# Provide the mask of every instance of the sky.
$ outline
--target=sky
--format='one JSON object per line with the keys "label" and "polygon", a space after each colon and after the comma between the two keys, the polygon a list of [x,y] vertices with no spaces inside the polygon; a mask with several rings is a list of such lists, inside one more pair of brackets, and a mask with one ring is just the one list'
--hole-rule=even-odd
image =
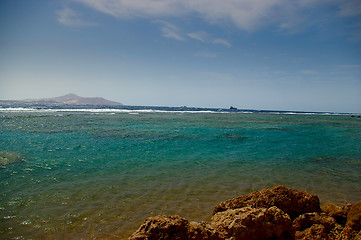
{"label": "sky", "polygon": [[128,105],[171,106],[184,106],[227,108],[231,105],[242,109],[350,112],[361,113],[361,1],[357,0],[56,0],[1,0],[0,5],[0,99],[20,99],[54,97],[72,93],[86,97],[102,97]]}

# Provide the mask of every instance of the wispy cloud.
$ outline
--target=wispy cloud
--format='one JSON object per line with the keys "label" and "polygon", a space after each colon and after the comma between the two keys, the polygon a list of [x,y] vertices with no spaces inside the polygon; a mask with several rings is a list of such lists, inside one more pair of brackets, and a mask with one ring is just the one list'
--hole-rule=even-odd
{"label": "wispy cloud", "polygon": [[361,65],[355,65],[357,64],[353,65],[339,65],[339,67],[347,69],[361,69]]}
{"label": "wispy cloud", "polygon": [[202,42],[206,42],[209,36],[210,35],[206,32],[204,31],[201,31],[197,32],[189,33],[187,34],[189,38],[190,36],[190,38],[198,40]]}
{"label": "wispy cloud", "polygon": [[230,42],[225,39],[217,38],[218,39],[214,39],[213,42],[215,44],[220,44],[227,47],[231,47],[232,46]]}
{"label": "wispy cloud", "polygon": [[72,9],[66,7],[56,12],[58,19],[57,17],[58,22],[64,25],[72,27],[87,26],[95,26],[98,24],[94,23],[85,21],[81,19],[77,12]]}
{"label": "wispy cloud", "polygon": [[231,21],[240,28],[246,30],[250,30],[260,25],[265,18],[269,21],[272,16],[268,13],[276,7],[280,7],[284,4],[289,5],[286,0],[225,0],[221,1],[217,0],[140,0],[73,0],[84,4],[99,11],[119,18],[132,18],[136,17],[147,18],[154,18],[174,16],[183,16],[194,13],[199,15],[206,21],[212,22]]}
{"label": "wispy cloud", "polygon": [[217,0],[119,0],[72,0],[84,4],[101,12],[120,18],[132,18],[136,17],[145,18],[176,17],[195,13],[206,21],[211,23],[228,22],[232,22],[241,29],[251,31],[263,26],[272,24],[281,28],[281,29],[292,28],[299,26],[308,18],[312,17],[308,10],[328,6],[338,10],[338,16],[360,16],[361,12],[359,0],[345,0],[341,1],[333,0],[324,1],[314,0],[301,0],[297,1],[279,0],[225,0],[221,1]]}
{"label": "wispy cloud", "polygon": [[174,39],[180,41],[184,41],[185,39],[182,34],[180,29],[177,26],[170,23],[166,21],[162,20],[157,20],[156,23],[160,23],[162,26],[161,28],[162,32],[162,36],[168,38]]}

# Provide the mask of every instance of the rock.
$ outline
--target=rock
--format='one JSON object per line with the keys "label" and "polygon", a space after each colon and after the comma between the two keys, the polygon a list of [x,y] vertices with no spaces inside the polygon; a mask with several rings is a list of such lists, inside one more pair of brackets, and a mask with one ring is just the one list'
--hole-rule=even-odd
{"label": "rock", "polygon": [[346,226],[341,233],[338,239],[336,240],[361,240],[361,231],[356,231],[350,227]]}
{"label": "rock", "polygon": [[296,218],[293,222],[293,226],[296,231],[296,239],[308,239],[309,236],[313,236],[312,240],[313,239],[321,239],[325,237],[325,235],[327,239],[336,239],[341,232],[343,228],[340,224],[337,223],[335,219],[329,216],[325,213],[305,213]]}
{"label": "rock", "polygon": [[277,207],[263,208],[259,208],[243,207],[245,208],[231,209],[217,213],[213,215],[210,223],[216,231],[217,230],[224,239],[241,240],[249,240],[256,239],[260,240],[265,239],[277,239],[281,240],[286,239],[294,239],[294,229],[293,229],[290,217]]}
{"label": "rock", "polygon": [[358,201],[357,203],[353,205],[347,215],[347,221],[345,227],[341,233],[340,236],[339,240],[346,240],[361,239],[361,201]]}
{"label": "rock", "polygon": [[335,219],[337,223],[342,224],[340,225],[345,226],[347,218],[347,215],[350,210],[352,206],[352,204],[347,204],[343,206],[337,206],[331,203],[330,203],[323,208],[323,212],[327,214],[329,216]]}
{"label": "rock", "polygon": [[284,186],[276,186],[276,187],[262,190],[225,201],[217,205],[214,209],[212,218],[209,223],[204,222],[200,223],[192,222],[178,216],[159,216],[147,218],[139,228],[128,240],[150,240],[154,239],[173,240],[183,239],[186,240],[228,240],[277,239],[281,240],[292,239],[302,240],[311,239],[348,240],[361,240],[361,200],[354,205],[348,204],[341,207],[330,204],[325,207],[323,212],[321,212],[318,197],[307,192],[288,188]]}
{"label": "rock", "polygon": [[336,223],[335,219],[331,217],[324,213],[305,213],[296,218],[293,222],[293,227],[294,227],[296,231],[301,231],[311,227],[313,224],[323,225],[327,231],[329,231],[335,227],[337,223]]}
{"label": "rock", "polygon": [[360,231],[361,229],[361,201],[358,201],[357,203],[353,205],[347,215],[347,218],[346,227],[349,227],[356,231]]}
{"label": "rock", "polygon": [[324,239],[328,239],[328,235],[326,230],[324,226],[319,224],[314,224],[309,228],[303,231],[296,231],[295,238],[297,240],[315,240]]}
{"label": "rock", "polygon": [[260,190],[246,195],[242,195],[238,197],[222,202],[215,207],[212,214],[230,209],[235,209],[245,207],[247,206],[255,208],[261,207],[264,208],[268,208],[274,206],[279,208],[289,215],[293,219],[301,214],[311,212],[319,212],[321,211],[318,197],[305,191],[302,191],[288,188],[284,186],[277,186],[273,188]]}
{"label": "rock", "polygon": [[361,240],[361,231],[359,231],[359,233],[355,236],[354,240]]}
{"label": "rock", "polygon": [[128,240],[154,240],[158,239],[173,240],[185,240],[189,239],[196,240],[203,240],[212,239],[216,240],[220,239],[215,232],[205,226],[205,224],[190,222],[187,220],[178,216],[157,216],[153,217],[147,218],[144,222],[138,229]]}

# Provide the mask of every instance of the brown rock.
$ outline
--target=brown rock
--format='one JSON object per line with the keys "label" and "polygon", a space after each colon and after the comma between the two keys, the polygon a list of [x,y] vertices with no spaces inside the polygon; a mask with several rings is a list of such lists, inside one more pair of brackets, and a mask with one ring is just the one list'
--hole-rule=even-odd
{"label": "brown rock", "polygon": [[245,208],[231,209],[225,211],[219,212],[212,216],[211,223],[210,223],[213,227],[224,239],[241,240],[249,240],[276,239],[282,240],[285,239],[294,239],[294,229],[293,229],[290,217],[281,210],[276,207],[266,208],[259,208],[243,207]]}
{"label": "brown rock", "polygon": [[352,204],[347,204],[343,206],[337,206],[331,203],[330,203],[324,207],[323,210],[327,215],[335,219],[337,223],[342,224],[340,225],[345,226],[347,218],[347,215],[350,210],[352,206]]}
{"label": "brown rock", "polygon": [[328,239],[336,239],[342,231],[343,227],[337,223],[335,219],[329,216],[325,213],[307,213],[299,216],[293,222],[293,226],[296,231],[296,239],[308,239],[309,236],[313,235],[314,239],[322,239],[326,237]]}
{"label": "brown rock", "polygon": [[302,231],[310,227],[315,224],[322,225],[324,226],[327,232],[328,232],[335,227],[337,223],[336,223],[335,219],[331,217],[324,213],[305,213],[296,218],[293,222],[293,227],[294,227],[296,231]]}
{"label": "brown rock", "polygon": [[318,224],[315,224],[303,231],[296,231],[295,239],[298,240],[315,240],[324,239],[328,239],[328,236],[326,228],[322,225]]}
{"label": "brown rock", "polygon": [[356,236],[355,236],[354,240],[361,240],[361,232],[360,230]]}
{"label": "brown rock", "polygon": [[224,211],[228,209],[235,209],[244,207],[248,206],[256,208],[260,207],[267,208],[274,206],[279,208],[289,215],[293,219],[301,214],[309,212],[320,212],[319,198],[315,195],[311,194],[307,192],[288,188],[284,186],[277,186],[273,188],[260,190],[246,195],[242,195],[238,197],[222,202],[215,207],[213,211],[213,214]]}
{"label": "brown rock", "polygon": [[356,231],[360,231],[361,229],[361,201],[358,201],[357,203],[353,205],[347,215],[347,218],[346,227],[349,227]]}
{"label": "brown rock", "polygon": [[346,226],[341,233],[338,239],[337,237],[337,240],[352,240],[361,239],[361,231],[358,231],[360,232],[354,230],[350,227],[348,227]]}
{"label": "brown rock", "polygon": [[361,201],[358,201],[357,203],[352,206],[348,214],[347,215],[347,221],[345,227],[341,233],[340,236],[339,240],[350,240],[361,239]]}
{"label": "brown rock", "polygon": [[178,216],[156,216],[154,217],[147,218],[144,222],[132,236],[127,240],[156,240],[160,239],[169,240],[186,240],[190,239],[195,240],[206,240],[210,239],[215,240],[219,239],[216,233],[211,229],[207,229],[205,225],[200,223],[190,222],[187,220]]}

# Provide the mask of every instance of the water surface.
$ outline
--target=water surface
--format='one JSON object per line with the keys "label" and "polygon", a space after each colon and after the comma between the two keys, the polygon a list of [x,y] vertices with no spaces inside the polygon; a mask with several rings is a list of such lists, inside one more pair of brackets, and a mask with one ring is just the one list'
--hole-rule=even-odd
{"label": "water surface", "polygon": [[359,118],[353,118],[349,115],[236,113],[131,111],[127,112],[109,111],[92,112],[64,111],[39,111],[0,111],[0,234],[3,239],[126,239],[142,222],[146,217],[162,214],[170,215],[177,214],[190,220],[199,221],[208,219],[214,206],[219,202],[238,195],[281,184],[294,188],[306,190],[319,196],[322,204],[332,202],[339,204],[361,200],[361,123]]}

